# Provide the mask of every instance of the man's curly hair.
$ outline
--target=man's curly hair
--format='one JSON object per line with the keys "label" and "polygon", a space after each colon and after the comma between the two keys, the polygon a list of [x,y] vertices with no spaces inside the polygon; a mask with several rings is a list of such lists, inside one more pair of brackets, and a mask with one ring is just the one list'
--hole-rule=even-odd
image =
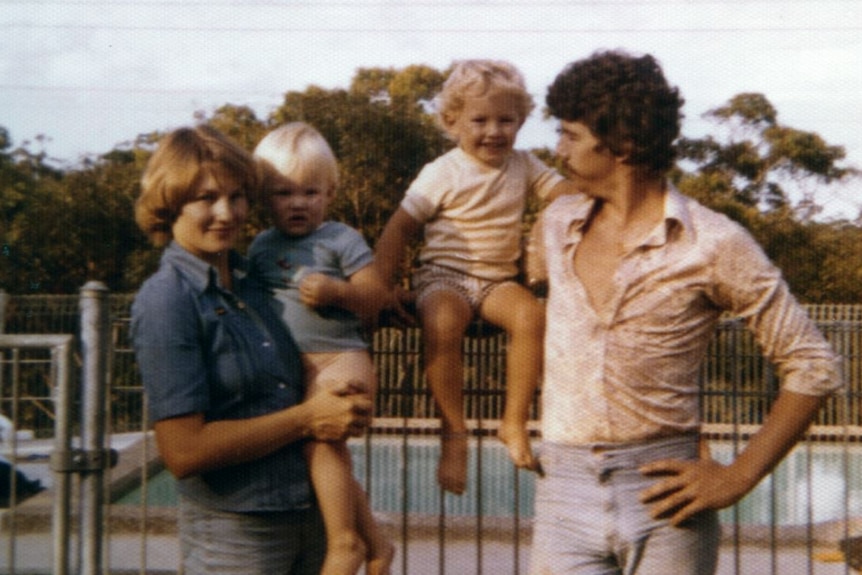
{"label": "man's curly hair", "polygon": [[629,156],[626,163],[641,168],[654,175],[663,175],[673,166],[675,158],[674,142],[679,135],[683,101],[678,88],[669,86],[657,61],[650,55],[635,57],[619,51],[596,52],[591,57],[570,63],[556,78],[549,88],[546,101],[550,114],[558,119],[585,124],[602,144],[616,156]]}

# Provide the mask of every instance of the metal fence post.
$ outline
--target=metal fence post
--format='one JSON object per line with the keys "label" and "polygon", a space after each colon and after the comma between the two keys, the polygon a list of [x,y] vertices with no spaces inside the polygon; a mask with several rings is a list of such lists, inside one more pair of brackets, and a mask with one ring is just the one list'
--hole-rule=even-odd
{"label": "metal fence post", "polygon": [[81,288],[80,297],[82,369],[81,406],[82,410],[81,447],[79,462],[81,466],[81,514],[80,519],[81,575],[97,575],[101,574],[103,527],[102,511],[104,471],[111,463],[110,453],[105,447],[105,425],[107,382],[107,369],[111,343],[108,298],[108,290],[102,282],[90,281]]}

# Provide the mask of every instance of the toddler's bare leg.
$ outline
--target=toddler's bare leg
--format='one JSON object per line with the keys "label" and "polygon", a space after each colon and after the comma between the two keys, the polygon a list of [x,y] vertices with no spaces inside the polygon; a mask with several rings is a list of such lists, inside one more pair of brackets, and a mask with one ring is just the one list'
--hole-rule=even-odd
{"label": "toddler's bare leg", "polygon": [[510,457],[516,466],[538,471],[538,462],[533,455],[527,425],[530,407],[541,376],[543,361],[544,317],[544,306],[526,289],[513,282],[502,285],[493,290],[483,303],[480,312],[483,318],[506,329],[509,339],[507,354],[507,378],[506,401],[503,417],[498,434],[508,450]]}
{"label": "toddler's bare leg", "polygon": [[367,559],[366,571],[367,575],[390,575],[395,552],[395,547],[379,526],[374,518],[366,495],[359,482],[354,479],[353,484],[353,495],[356,505],[356,522],[358,530],[363,534],[367,549],[366,561]]}
{"label": "toddler's bare leg", "polygon": [[[310,442],[306,450],[311,475],[327,533],[327,555],[320,575],[356,575],[365,559],[376,562],[376,571],[368,570],[368,575],[388,575],[394,549],[381,535],[374,521],[363,490],[352,474],[351,456],[345,442]],[[373,395],[376,380],[370,355],[363,351],[305,354],[303,358],[309,383],[306,395],[311,395],[325,388],[350,382]]]}
{"label": "toddler's bare leg", "polygon": [[366,557],[366,546],[356,527],[356,502],[353,496],[352,484],[353,480],[350,469],[349,453],[344,443],[324,442],[310,442],[307,446],[306,451],[312,480],[323,517],[327,536],[327,552],[321,575],[356,575]]}
{"label": "toddler's bare leg", "polygon": [[467,468],[467,432],[463,409],[463,378],[462,345],[463,335],[473,315],[469,305],[459,294],[449,291],[441,290],[432,293],[425,297],[419,310],[425,343],[426,376],[441,417],[441,452],[437,471],[439,483],[443,489],[460,495],[466,489]]}

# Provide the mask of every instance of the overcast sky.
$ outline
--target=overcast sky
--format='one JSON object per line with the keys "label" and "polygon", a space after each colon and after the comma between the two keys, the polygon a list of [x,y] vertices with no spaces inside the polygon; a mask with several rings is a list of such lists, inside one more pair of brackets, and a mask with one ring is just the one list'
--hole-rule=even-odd
{"label": "overcast sky", "polygon": [[[347,87],[357,67],[399,67],[423,63],[443,70],[456,58],[497,58],[509,60],[521,69],[540,107],[547,87],[565,64],[602,48],[622,48],[635,53],[649,52],[660,60],[670,81],[679,86],[686,100],[684,134],[699,137],[712,129],[700,116],[740,92],[763,92],[778,110],[780,124],[820,133],[829,144],[845,146],[850,164],[862,166],[862,0],[557,0],[515,1],[425,0],[381,1],[359,0],[4,0],[0,15],[0,126],[7,127],[15,146],[45,135],[44,149],[58,161],[73,164],[83,155],[104,153],[142,133],[192,124],[195,110],[210,112],[223,103],[251,106],[262,119],[281,103],[284,92],[304,90],[310,83],[326,88]],[[840,186],[816,197],[830,208],[856,216],[862,203],[862,186]],[[541,121],[539,108],[519,135],[519,147],[554,145],[553,124]]]}

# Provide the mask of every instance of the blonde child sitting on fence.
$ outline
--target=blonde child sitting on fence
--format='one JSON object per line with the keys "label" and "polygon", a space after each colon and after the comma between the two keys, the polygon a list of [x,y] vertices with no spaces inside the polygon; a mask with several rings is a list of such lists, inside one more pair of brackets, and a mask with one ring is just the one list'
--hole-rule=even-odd
{"label": "blonde child sitting on fence", "polygon": [[384,280],[392,286],[407,244],[425,232],[413,281],[419,318],[423,332],[426,375],[442,421],[438,482],[444,489],[459,494],[466,488],[467,432],[462,403],[463,370],[461,342],[468,324],[477,316],[504,329],[508,333],[506,407],[499,434],[516,466],[533,469],[538,465],[531,452],[526,425],[533,390],[541,372],[544,309],[530,291],[516,282],[522,234],[522,218],[528,193],[549,200],[569,188],[563,177],[528,152],[513,149],[518,132],[534,105],[520,72],[506,61],[470,60],[456,62],[437,99],[439,124],[458,146],[424,167],[385,227],[376,247],[375,264]]}

